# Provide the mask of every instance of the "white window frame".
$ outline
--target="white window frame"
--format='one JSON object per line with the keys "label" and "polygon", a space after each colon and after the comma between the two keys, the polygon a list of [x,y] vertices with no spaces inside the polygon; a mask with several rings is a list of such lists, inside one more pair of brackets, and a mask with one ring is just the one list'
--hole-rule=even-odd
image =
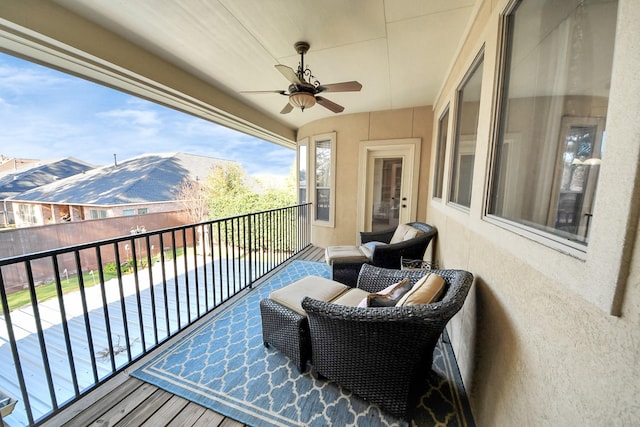
{"label": "white window frame", "polygon": [[[310,202],[309,181],[309,162],[310,155],[309,146],[309,138],[305,138],[297,142],[296,169],[297,192],[296,196],[299,204],[304,203]],[[305,180],[306,180],[304,189],[305,191],[305,198],[303,202],[300,197],[300,192],[302,188],[300,178],[300,170],[301,162],[304,162],[306,176]],[[300,148],[304,146],[306,149],[306,154],[305,159],[300,159]]]}
{"label": "white window frame", "polygon": [[[433,179],[433,186],[431,196],[433,200],[441,201],[445,199],[447,175],[445,172],[447,167],[447,150],[451,134],[451,126],[452,122],[450,105],[448,102],[440,114],[437,123],[436,138],[435,159],[433,167],[434,174]],[[447,117],[446,129],[443,129],[443,118]],[[438,181],[441,181],[439,190],[440,194],[436,194],[438,191]],[[440,161],[440,155],[444,156],[441,163]],[[446,136],[443,140],[443,132],[446,132]]]}
{"label": "white window frame", "polygon": [[[479,70],[484,76],[485,72],[485,49],[483,45],[471,63],[456,90],[454,110],[453,115],[450,115],[449,121],[453,121],[451,133],[451,145],[446,153],[449,157],[448,166],[449,172],[447,176],[447,186],[443,188],[443,199],[445,196],[448,205],[469,214],[474,195],[471,187],[470,192],[469,206],[464,205],[452,200],[453,185],[457,187],[460,185],[460,173],[456,173],[456,166],[460,171],[460,164],[458,163],[463,155],[473,154],[474,158],[474,165],[471,171],[472,177],[477,165],[476,161],[478,158],[476,151],[477,147],[478,129],[473,136],[459,133],[461,122],[462,105],[461,104],[461,94],[475,73]],[[473,177],[470,185],[473,187]],[[455,159],[457,154],[460,159]],[[470,147],[473,140],[473,148]]]}
{"label": "white window frame", "polygon": [[[331,228],[335,227],[335,206],[336,156],[336,132],[314,135],[309,138],[308,152],[307,185],[307,194],[309,202],[313,203],[313,210],[312,225]],[[317,220],[317,206],[316,166],[316,146],[319,141],[326,141],[330,141],[331,156],[330,163],[330,175],[329,220]]]}

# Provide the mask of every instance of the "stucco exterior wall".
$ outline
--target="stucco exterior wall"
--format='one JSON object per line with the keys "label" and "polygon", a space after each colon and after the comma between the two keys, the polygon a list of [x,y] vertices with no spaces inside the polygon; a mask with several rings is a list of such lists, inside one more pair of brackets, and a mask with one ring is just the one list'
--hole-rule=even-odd
{"label": "stucco exterior wall", "polygon": [[434,108],[436,118],[454,98],[456,88],[479,50],[484,48],[485,61],[471,210],[463,211],[438,200],[428,201],[427,221],[439,229],[436,257],[447,268],[464,268],[474,273],[476,282],[464,308],[448,327],[477,424],[481,426],[526,425],[536,426],[635,425],[640,419],[640,407],[637,397],[640,393],[640,236],[638,232],[640,125],[632,117],[640,115],[640,81],[636,78],[640,70],[640,34],[631,23],[640,21],[640,3],[630,0],[620,0],[612,81],[607,116],[607,146],[603,159],[594,216],[594,226],[586,253],[581,257],[491,221],[483,216],[490,161],[499,27],[499,14],[506,8],[507,0],[484,1],[476,20]]}
{"label": "stucco exterior wall", "polygon": [[[313,243],[320,246],[355,243],[358,142],[362,140],[421,136],[422,146],[418,218],[436,226],[440,234],[430,249],[443,267],[468,269],[477,278],[463,309],[447,326],[471,402],[477,426],[529,425],[533,426],[634,425],[640,420],[640,270],[640,234],[638,227],[640,204],[640,120],[640,79],[640,34],[635,23],[640,22],[640,1],[620,0],[611,91],[607,111],[607,147],[602,164],[591,237],[587,252],[577,255],[491,221],[483,216],[491,149],[500,18],[508,0],[487,0],[482,4],[432,112],[430,108],[347,115],[312,123],[299,130],[298,140],[314,134],[337,131],[336,228],[313,228]],[[455,115],[455,91],[476,55],[484,49],[484,67],[471,207],[468,211],[449,206],[446,201],[432,200],[431,179],[437,132],[433,123],[448,104]]]}
{"label": "stucco exterior wall", "polygon": [[[352,245],[356,243],[357,229],[358,158],[360,141],[408,138],[421,138],[421,165],[430,165],[433,112],[431,107],[415,108],[336,116],[336,117],[313,122],[299,129],[297,140],[300,141],[308,137],[336,131],[336,182],[335,227],[331,228],[319,226],[314,226],[312,230],[312,244],[322,247],[333,245]],[[421,166],[419,185],[417,220],[424,222],[427,202],[426,191],[429,184],[430,174]]]}

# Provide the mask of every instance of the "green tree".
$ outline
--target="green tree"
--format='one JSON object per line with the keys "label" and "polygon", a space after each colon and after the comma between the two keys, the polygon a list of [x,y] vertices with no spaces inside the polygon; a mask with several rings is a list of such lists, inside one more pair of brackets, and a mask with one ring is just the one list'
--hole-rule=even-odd
{"label": "green tree", "polygon": [[257,197],[250,189],[248,175],[241,165],[237,164],[228,164],[213,167],[207,178],[207,182],[209,206],[209,215],[210,219],[216,219],[248,213],[253,211],[255,208]]}
{"label": "green tree", "polygon": [[[296,176],[294,167],[286,180],[284,186],[276,187],[267,185],[251,178],[239,164],[228,164],[214,167],[208,175],[206,184],[210,219],[219,219],[280,208],[296,204]],[[281,240],[295,237],[276,235],[269,231],[269,227],[275,226],[273,217],[258,216],[258,217],[236,219],[231,221],[225,221],[214,228],[215,241],[220,242],[227,252],[232,247],[244,249],[248,244],[254,251],[262,247],[276,245],[283,248],[287,246]],[[280,227],[284,226],[282,217],[278,223]],[[283,221],[294,221],[293,216]]]}
{"label": "green tree", "polygon": [[208,175],[207,182],[209,210],[209,219],[216,219],[290,206],[296,204],[295,179],[295,168],[292,168],[284,187],[268,187],[258,181],[252,180],[240,164],[230,164],[222,166],[215,166]]}
{"label": "green tree", "polygon": [[296,185],[297,187],[295,165],[293,165],[286,179],[283,187],[266,187],[261,184],[261,191],[257,208],[258,211],[262,211],[295,205],[297,203],[296,194]]}

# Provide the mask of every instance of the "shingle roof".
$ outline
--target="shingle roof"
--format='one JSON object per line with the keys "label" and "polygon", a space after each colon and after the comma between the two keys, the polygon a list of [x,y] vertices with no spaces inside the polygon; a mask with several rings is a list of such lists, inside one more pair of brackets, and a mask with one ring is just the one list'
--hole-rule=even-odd
{"label": "shingle roof", "polygon": [[56,203],[105,206],[127,204],[161,202],[176,200],[178,187],[185,177],[204,179],[215,165],[232,163],[231,161],[196,155],[181,153],[159,153],[142,155],[114,165],[97,168],[26,192],[10,198],[14,201],[26,201],[44,203]]}
{"label": "shingle roof", "polygon": [[74,158],[68,156],[68,158],[40,161],[28,164],[17,169],[6,172],[0,173],[0,200],[5,199],[44,185],[75,175],[83,173],[96,167],[96,166]]}

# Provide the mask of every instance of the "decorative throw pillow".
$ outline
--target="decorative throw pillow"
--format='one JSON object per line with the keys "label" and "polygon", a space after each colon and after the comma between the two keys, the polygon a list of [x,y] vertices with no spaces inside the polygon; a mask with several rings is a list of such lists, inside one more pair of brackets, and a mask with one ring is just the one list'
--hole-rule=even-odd
{"label": "decorative throw pillow", "polygon": [[438,301],[444,290],[445,286],[445,282],[443,278],[433,273],[429,273],[418,281],[409,292],[405,293],[401,299],[397,302],[396,306],[406,306],[422,304],[427,304]]}
{"label": "decorative throw pillow", "polygon": [[408,278],[404,278],[404,279],[384,289],[378,293],[369,294],[366,299],[360,303],[359,307],[388,307],[395,306],[398,301],[412,288]]}

